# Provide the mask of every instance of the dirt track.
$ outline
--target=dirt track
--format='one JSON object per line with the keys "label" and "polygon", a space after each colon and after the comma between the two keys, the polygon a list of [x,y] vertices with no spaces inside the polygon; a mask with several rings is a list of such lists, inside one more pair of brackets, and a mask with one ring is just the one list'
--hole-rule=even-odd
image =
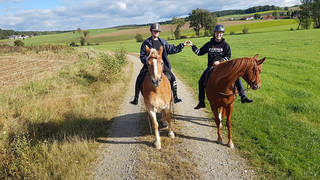
{"label": "dirt track", "polygon": [[[128,85],[129,89],[121,105],[121,110],[118,116],[113,119],[112,127],[109,132],[109,137],[105,139],[101,139],[100,152],[100,156],[94,166],[94,177],[97,179],[257,179],[254,171],[247,165],[245,160],[239,156],[236,149],[231,149],[224,145],[217,144],[216,139],[217,139],[216,130],[211,113],[205,110],[197,111],[192,108],[197,102],[194,98],[193,91],[178,79],[178,93],[184,102],[175,105],[175,109],[173,129],[176,135],[175,139],[166,138],[166,133],[161,133],[161,138],[163,146],[161,150],[156,150],[153,146],[154,136],[149,134],[145,111],[143,107],[143,99],[140,97],[138,106],[133,106],[128,103],[133,97],[135,79],[141,67],[140,61],[136,56],[130,55],[128,57],[133,64],[133,72],[131,81]],[[222,141],[226,144],[226,135]]]}

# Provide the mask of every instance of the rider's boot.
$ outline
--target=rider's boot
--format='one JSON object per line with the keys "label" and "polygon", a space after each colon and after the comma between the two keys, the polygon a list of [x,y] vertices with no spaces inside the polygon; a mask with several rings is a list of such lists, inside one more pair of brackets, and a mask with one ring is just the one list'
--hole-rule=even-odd
{"label": "rider's boot", "polygon": [[179,98],[178,99],[177,92],[177,87],[176,83],[174,83],[172,89],[174,101],[174,103],[178,103],[183,101]]}
{"label": "rider's boot", "polygon": [[254,101],[245,96],[241,96],[241,103],[250,103]]}
{"label": "rider's boot", "polygon": [[204,101],[200,101],[196,107],[193,108],[196,109],[196,110],[201,108],[205,108],[206,106]]}

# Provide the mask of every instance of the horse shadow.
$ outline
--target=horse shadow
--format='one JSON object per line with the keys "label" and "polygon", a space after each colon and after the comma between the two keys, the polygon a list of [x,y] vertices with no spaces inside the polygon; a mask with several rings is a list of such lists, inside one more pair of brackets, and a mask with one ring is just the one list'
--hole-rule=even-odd
{"label": "horse shadow", "polygon": [[184,121],[196,124],[202,126],[213,127],[217,127],[214,125],[209,125],[201,122],[208,121],[214,121],[213,118],[200,117],[190,116],[183,115],[179,114],[173,114],[173,119],[180,121]]}
{"label": "horse shadow", "polygon": [[[54,121],[55,122],[29,123],[28,126],[28,130],[32,136],[32,138],[42,141],[55,141],[62,142],[67,139],[71,139],[74,137],[78,137],[83,140],[94,140],[100,143],[113,144],[140,144],[152,147],[153,146],[153,142],[143,137],[151,136],[155,135],[150,132],[150,126],[147,113],[145,112],[140,112],[138,113],[134,113],[122,115],[109,119],[105,117],[86,117],[78,114],[70,113],[64,115],[64,119],[58,122]],[[188,116],[177,114],[173,114],[173,120],[180,121],[184,121],[204,126],[210,126],[200,122],[204,121],[210,121],[213,119],[208,118]],[[198,141],[203,141],[213,143],[217,142],[205,138],[188,136],[183,134],[175,133],[177,137],[182,138],[190,139]],[[117,131],[110,133],[114,125],[120,126]],[[124,138],[135,137],[135,141],[129,141]],[[166,131],[160,131],[161,136],[167,136]],[[123,126],[129,127],[125,129],[122,129]],[[137,128],[137,130],[133,130],[133,128]],[[113,138],[118,138],[115,140],[111,139]]]}

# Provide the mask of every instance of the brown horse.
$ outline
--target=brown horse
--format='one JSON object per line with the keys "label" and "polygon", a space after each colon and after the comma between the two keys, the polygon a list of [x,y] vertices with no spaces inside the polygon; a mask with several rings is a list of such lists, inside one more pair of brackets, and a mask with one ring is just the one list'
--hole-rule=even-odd
{"label": "brown horse", "polygon": [[[232,141],[231,128],[231,119],[233,108],[233,103],[235,99],[235,95],[234,91],[233,84],[239,77],[242,77],[250,86],[253,90],[258,90],[261,86],[260,74],[262,71],[262,64],[266,58],[258,60],[258,55],[256,55],[252,58],[239,58],[224,62],[219,64],[215,69],[210,75],[207,83],[206,90],[207,97],[210,103],[211,108],[214,115],[217,128],[218,140],[217,138],[218,143],[222,144],[221,131],[220,132],[221,124],[221,118],[227,117],[226,124],[228,128],[228,147],[233,148],[234,146]],[[220,115],[218,115],[218,110],[220,107]]]}
{"label": "brown horse", "polygon": [[162,45],[158,51],[154,49],[150,49],[146,45],[146,51],[149,55],[147,59],[148,72],[143,82],[142,89],[142,93],[147,111],[152,122],[153,127],[155,135],[155,146],[157,149],[161,149],[161,143],[156,113],[161,112],[163,117],[167,121],[169,125],[168,130],[169,128],[169,134],[168,132],[169,137],[174,138],[175,136],[171,129],[171,123],[172,101],[172,96],[170,83],[166,76],[164,75],[163,70],[163,64],[162,55],[163,49]]}

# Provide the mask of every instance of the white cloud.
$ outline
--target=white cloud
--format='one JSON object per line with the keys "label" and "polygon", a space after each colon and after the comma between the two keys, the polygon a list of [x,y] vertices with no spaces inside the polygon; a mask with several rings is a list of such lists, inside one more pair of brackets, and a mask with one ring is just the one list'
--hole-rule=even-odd
{"label": "white cloud", "polygon": [[22,2],[26,0],[0,0],[0,3],[15,2],[16,4],[18,2]]}
{"label": "white cloud", "polygon": [[[243,9],[255,6],[262,5],[291,6],[296,4],[300,4],[300,0],[286,0],[282,1],[272,0],[257,0],[253,1],[245,0],[231,0],[227,1],[223,0],[215,0],[217,1],[207,0],[198,1],[190,0],[179,1],[159,0],[107,0],[92,0],[88,1],[84,0],[65,0],[61,2],[61,6],[50,9],[37,9],[18,11],[10,14],[2,9],[2,14],[0,17],[0,28],[3,29],[26,30],[71,30],[80,27],[81,29],[102,28],[128,24],[141,24],[155,22],[170,19],[174,16],[178,17],[188,15],[193,9],[200,8],[212,11],[231,9]],[[6,1],[0,1],[1,2],[8,2]]]}

